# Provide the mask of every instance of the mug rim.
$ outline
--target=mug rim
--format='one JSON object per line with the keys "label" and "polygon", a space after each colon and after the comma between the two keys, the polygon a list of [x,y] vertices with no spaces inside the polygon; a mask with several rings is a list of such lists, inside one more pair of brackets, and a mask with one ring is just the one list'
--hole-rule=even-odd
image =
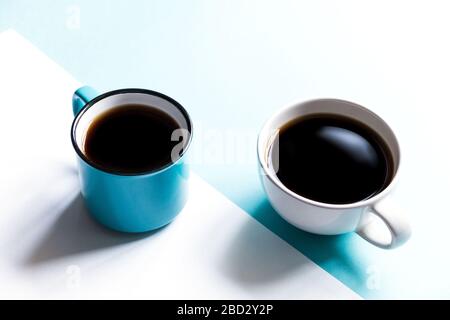
{"label": "mug rim", "polygon": [[[268,118],[263,125],[258,135],[257,144],[257,152],[259,164],[263,170],[265,175],[282,191],[295,199],[309,204],[318,207],[330,209],[349,209],[369,206],[385,197],[394,187],[397,182],[401,163],[401,152],[399,143],[397,137],[389,124],[377,114],[369,109],[357,103],[342,99],[334,98],[314,98],[288,104],[287,106],[283,107]],[[268,166],[265,166],[264,153],[266,149],[260,150],[262,148],[267,146],[261,146],[261,133],[267,130],[267,126],[279,115],[303,105],[315,102],[320,102],[323,101],[331,101],[349,104],[353,107],[358,108],[374,116],[377,120],[381,122],[390,130],[395,141],[395,144],[398,149],[398,157],[396,169],[394,175],[388,185],[383,190],[372,197],[355,202],[340,204],[336,204],[317,201],[300,195],[287,188],[273,173],[268,171]],[[389,147],[389,151],[392,152],[392,151]],[[359,119],[359,121],[365,122]]]}
{"label": "mug rim", "polygon": [[[193,133],[193,124],[188,112],[186,110],[181,104],[172,98],[162,93],[153,90],[138,88],[125,88],[123,89],[118,89],[106,92],[89,101],[78,113],[73,120],[71,128],[71,138],[72,144],[79,157],[87,164],[100,171],[103,172],[118,176],[144,176],[159,173],[168,169],[178,163],[183,157],[191,145]],[[135,173],[128,173],[120,172],[101,167],[92,161],[88,159],[77,144],[75,136],[78,123],[86,111],[98,102],[113,95],[125,94],[128,93],[134,93],[151,95],[158,97],[167,101],[176,107],[182,114],[186,121],[189,133],[189,139],[176,162],[169,162],[162,166],[152,170]]]}

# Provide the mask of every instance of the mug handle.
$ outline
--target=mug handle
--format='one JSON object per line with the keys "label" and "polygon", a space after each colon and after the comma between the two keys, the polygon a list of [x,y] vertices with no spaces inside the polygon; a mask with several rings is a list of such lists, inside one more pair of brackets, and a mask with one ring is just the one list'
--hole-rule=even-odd
{"label": "mug handle", "polygon": [[411,228],[409,223],[401,209],[396,206],[391,200],[385,198],[376,203],[369,208],[368,214],[373,214],[380,218],[389,231],[390,233],[390,237],[386,237],[383,233],[383,227],[379,221],[371,221],[363,225],[357,230],[357,234],[367,241],[378,247],[385,249],[392,249],[401,245],[407,241],[411,234]]}
{"label": "mug handle", "polygon": [[99,95],[97,91],[91,87],[89,86],[83,86],[76,90],[73,95],[72,100],[73,113],[75,117],[78,114],[88,102],[92,100]]}

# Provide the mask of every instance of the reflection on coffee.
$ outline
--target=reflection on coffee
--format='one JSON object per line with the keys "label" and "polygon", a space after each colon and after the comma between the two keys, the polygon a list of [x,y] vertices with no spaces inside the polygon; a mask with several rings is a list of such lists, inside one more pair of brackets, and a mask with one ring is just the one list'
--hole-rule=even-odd
{"label": "reflection on coffee", "polygon": [[393,158],[384,140],[373,130],[366,125],[360,122],[347,117],[328,114],[316,114],[298,117],[280,128],[278,146],[271,148],[271,159],[278,159],[275,172],[278,178],[287,188],[304,197],[320,202],[332,204],[347,204],[370,198],[382,191],[392,180],[394,171]]}

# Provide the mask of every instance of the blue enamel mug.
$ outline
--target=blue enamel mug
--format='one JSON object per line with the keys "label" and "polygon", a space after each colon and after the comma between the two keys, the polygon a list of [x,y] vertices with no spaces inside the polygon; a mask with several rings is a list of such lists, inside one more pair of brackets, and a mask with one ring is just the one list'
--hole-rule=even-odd
{"label": "blue enamel mug", "polygon": [[[124,89],[111,91],[100,95],[92,88],[86,86],[78,89],[73,96],[73,110],[75,118],[71,130],[71,139],[78,158],[81,191],[90,214],[100,223],[114,230],[133,233],[150,231],[161,227],[171,222],[183,208],[187,200],[189,170],[186,161],[186,155],[192,139],[192,123],[186,110],[177,102],[168,96],[154,91],[142,89]],[[180,142],[176,159],[153,171],[135,174],[126,174],[110,171],[100,167],[87,158],[84,152],[84,142],[88,128],[94,119],[101,114],[113,108],[128,104],[137,104],[159,109],[172,117],[179,125],[183,132],[188,134],[171,136]]]}

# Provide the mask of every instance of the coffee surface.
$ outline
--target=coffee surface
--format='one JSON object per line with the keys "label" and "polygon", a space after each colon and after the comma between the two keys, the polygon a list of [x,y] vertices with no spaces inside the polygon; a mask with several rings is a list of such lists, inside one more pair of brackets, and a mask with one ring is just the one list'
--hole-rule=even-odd
{"label": "coffee surface", "polygon": [[[361,122],[342,116],[327,114],[319,114],[300,117],[288,123],[280,128],[278,147],[271,147],[271,159],[278,178],[287,188],[304,197],[320,202],[332,204],[347,204],[370,198],[383,190],[392,181],[393,171],[393,160],[387,145],[377,133]],[[278,165],[274,164],[278,156]]]}
{"label": "coffee surface", "polygon": [[152,171],[171,163],[171,151],[178,141],[171,141],[172,132],[180,127],[178,123],[166,113],[158,109],[143,105],[129,104],[116,107],[97,116],[88,128],[84,144],[84,152],[87,158],[101,168],[118,173],[135,174]]}

